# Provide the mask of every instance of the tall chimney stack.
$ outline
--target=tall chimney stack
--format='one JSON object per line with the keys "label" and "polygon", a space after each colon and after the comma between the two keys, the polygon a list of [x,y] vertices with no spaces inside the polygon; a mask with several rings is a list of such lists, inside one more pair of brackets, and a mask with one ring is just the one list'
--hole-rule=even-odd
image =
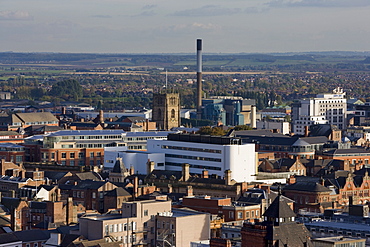
{"label": "tall chimney stack", "polygon": [[196,100],[197,108],[197,119],[201,119],[202,111],[202,68],[202,39],[197,39],[197,102]]}

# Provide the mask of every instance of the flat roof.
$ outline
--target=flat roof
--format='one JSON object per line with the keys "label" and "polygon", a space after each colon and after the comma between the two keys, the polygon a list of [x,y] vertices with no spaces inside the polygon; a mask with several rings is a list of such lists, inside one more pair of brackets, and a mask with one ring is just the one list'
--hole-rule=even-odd
{"label": "flat roof", "polygon": [[319,227],[330,228],[339,230],[350,231],[356,231],[369,232],[370,234],[370,229],[369,225],[365,224],[358,224],[360,223],[354,224],[342,222],[324,221],[318,221],[316,222],[305,223],[306,226],[313,227]]}
{"label": "flat roof", "polygon": [[125,133],[125,131],[121,130],[61,130],[63,131],[59,131],[52,133],[49,134],[48,137],[61,136],[80,136],[85,135],[83,136],[96,135],[119,135]]}

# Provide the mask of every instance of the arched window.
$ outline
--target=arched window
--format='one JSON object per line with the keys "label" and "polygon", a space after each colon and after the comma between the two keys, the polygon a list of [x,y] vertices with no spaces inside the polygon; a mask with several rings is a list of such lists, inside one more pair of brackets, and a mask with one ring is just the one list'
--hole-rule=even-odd
{"label": "arched window", "polygon": [[175,110],[173,108],[171,111],[171,118],[173,118],[174,120],[175,116]]}

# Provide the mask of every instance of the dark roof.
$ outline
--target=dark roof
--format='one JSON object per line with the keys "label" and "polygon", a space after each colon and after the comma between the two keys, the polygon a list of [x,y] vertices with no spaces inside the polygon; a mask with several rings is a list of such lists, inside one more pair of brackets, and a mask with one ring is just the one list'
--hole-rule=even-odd
{"label": "dark roof", "polygon": [[328,138],[324,136],[318,136],[314,137],[301,137],[300,140],[302,140],[310,144],[323,144],[327,142],[328,142]]}
{"label": "dark roof", "polygon": [[20,203],[21,200],[18,198],[6,197],[2,197],[1,200],[1,204],[5,206],[5,207],[11,211],[13,209],[18,207]]}
{"label": "dark roof", "polygon": [[339,128],[335,125],[325,124],[318,124],[314,125],[311,125],[309,128],[309,137],[319,136],[323,136],[328,137],[332,134],[332,131],[337,131],[338,129]]}
{"label": "dark roof", "polygon": [[76,173],[75,175],[81,180],[86,180],[101,181],[101,177],[99,173],[93,172],[82,172],[80,173]]}
{"label": "dark roof", "polygon": [[70,126],[81,127],[87,127],[94,128],[98,126],[99,124],[100,123],[88,122],[74,122],[70,123]]}
{"label": "dark roof", "polygon": [[30,204],[30,208],[35,209],[46,209],[47,205],[46,202],[31,201]]}
{"label": "dark roof", "polygon": [[82,180],[81,182],[80,180],[76,186],[74,186],[74,189],[96,189],[94,190],[98,189],[107,183],[106,181],[98,181],[86,180]]}
{"label": "dark roof", "polygon": [[296,182],[296,183],[288,185],[284,187],[284,191],[289,190],[303,191],[316,192],[327,192],[331,191],[331,190],[322,185],[315,182]]}
{"label": "dark roof", "polygon": [[21,241],[12,233],[3,233],[5,234],[0,234],[0,244],[3,244]]}
{"label": "dark roof", "polygon": [[284,158],[282,158],[277,160],[273,163],[273,167],[276,169],[280,169],[281,167],[285,167],[289,168],[294,165],[297,161],[296,159]]}
{"label": "dark roof", "polygon": [[11,223],[10,219],[7,218],[1,215],[0,216],[0,226],[7,226],[11,224]]}
{"label": "dark roof", "polygon": [[119,120],[117,121],[129,121],[135,123],[140,122],[144,122],[147,120],[143,117],[138,116],[135,116],[131,117],[121,117],[120,120]]}
{"label": "dark roof", "polygon": [[24,242],[37,241],[45,241],[49,239],[50,237],[50,233],[47,231],[35,229],[36,230],[26,230],[13,232],[16,237]]}
{"label": "dark roof", "polygon": [[281,195],[280,195],[275,198],[275,199],[270,205],[267,209],[263,215],[264,216],[271,218],[289,218],[297,216],[287,204],[284,199]]}
{"label": "dark roof", "polygon": [[[268,234],[266,238],[269,240],[276,240],[278,245],[273,245],[276,246],[280,247],[289,246],[303,246],[312,247],[314,246],[310,240],[311,235],[309,231],[307,229],[304,224],[300,224],[295,222],[289,222],[291,223],[282,224],[273,228],[273,231],[269,232],[271,234]],[[307,242],[307,245],[303,244]]]}
{"label": "dark roof", "polygon": [[290,146],[291,146],[295,143],[298,138],[299,137],[290,137],[282,135],[281,136],[269,135],[263,136],[265,135],[259,136],[246,136],[236,133],[236,136],[240,138],[241,138],[243,143],[256,143],[258,142],[260,144],[269,144],[273,143],[277,145]]}
{"label": "dark roof", "polygon": [[41,185],[40,184],[39,189],[43,188],[48,191],[50,191],[57,186],[53,185]]}
{"label": "dark roof", "polygon": [[334,155],[351,154],[359,154],[360,156],[364,154],[370,154],[370,151],[367,150],[362,148],[353,148],[349,149],[338,149],[330,150],[322,153],[325,155],[331,155],[336,156]]}
{"label": "dark roof", "polygon": [[106,192],[105,196],[119,197],[122,196],[131,196],[131,195],[126,189],[119,187],[117,188],[116,188],[107,192]]}
{"label": "dark roof", "polygon": [[46,177],[50,179],[55,181],[59,180],[65,176],[68,172],[51,171],[44,171],[44,177]]}
{"label": "dark roof", "polygon": [[122,160],[122,158],[117,158],[113,168],[112,171],[114,173],[122,173],[126,171],[126,168]]}
{"label": "dark roof", "polygon": [[252,189],[248,189],[237,201],[253,205],[258,204],[262,203],[262,199],[266,199],[266,195],[264,190],[256,188],[250,188]]}

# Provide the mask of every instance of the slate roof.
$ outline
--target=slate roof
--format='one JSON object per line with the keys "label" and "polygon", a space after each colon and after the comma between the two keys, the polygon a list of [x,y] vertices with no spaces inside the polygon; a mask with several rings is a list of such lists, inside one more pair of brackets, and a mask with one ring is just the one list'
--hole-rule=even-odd
{"label": "slate roof", "polygon": [[1,215],[0,216],[0,226],[6,226],[11,225],[11,222],[9,218],[8,220],[8,218]]}
{"label": "slate roof", "polygon": [[242,196],[236,201],[253,205],[258,204],[262,203],[262,199],[266,199],[267,195],[266,195],[264,190],[256,188],[251,188],[246,191],[243,196]]}
{"label": "slate roof", "polygon": [[0,234],[0,244],[4,244],[21,241],[12,233],[3,233],[5,234]]}
{"label": "slate roof", "polygon": [[4,205],[7,209],[11,210],[18,207],[20,203],[21,200],[18,198],[6,197],[2,197],[1,200],[1,204]]}
{"label": "slate roof", "polygon": [[74,189],[90,189],[94,190],[98,189],[107,183],[106,181],[99,181],[85,180],[81,180],[83,181],[79,181],[77,185],[74,186]]}
{"label": "slate roof", "polygon": [[36,229],[34,230],[29,230],[17,231],[13,233],[18,239],[24,241],[22,242],[40,241],[45,241],[49,239],[50,237],[50,233],[47,231]]}
{"label": "slate roof", "polygon": [[350,149],[335,149],[324,152],[322,153],[325,155],[334,155],[332,156],[339,155],[351,154],[356,155],[356,154],[360,156],[361,156],[365,154],[369,154],[370,156],[370,151],[367,150],[362,148],[352,148]]}
{"label": "slate roof", "polygon": [[101,181],[101,177],[100,174],[99,174],[95,172],[83,172],[79,173],[74,174],[81,180],[86,180]]}
{"label": "slate roof", "polygon": [[119,197],[122,196],[131,196],[131,195],[126,189],[119,187],[117,188],[116,188],[112,190],[105,193],[105,196]]}
{"label": "slate roof", "polygon": [[44,177],[46,177],[54,181],[55,181],[59,180],[65,176],[68,172],[51,171],[44,171]]}
{"label": "slate roof", "polygon": [[289,190],[303,191],[316,192],[327,192],[331,191],[331,190],[320,184],[315,182],[296,182],[296,183],[289,185],[288,185],[284,187],[284,191]]}
{"label": "slate roof", "polygon": [[46,210],[47,205],[46,202],[31,201],[30,204],[30,208],[35,209],[39,209]]}
{"label": "slate roof", "polygon": [[281,195],[280,195],[275,198],[275,199],[270,205],[267,209],[263,215],[263,216],[276,219],[277,218],[289,218],[297,216],[287,204],[284,199]]}
{"label": "slate roof", "polygon": [[127,122],[128,121],[133,123],[144,122],[147,120],[143,117],[139,116],[134,116],[132,117],[122,117],[117,121],[123,121]]}
{"label": "slate roof", "polygon": [[35,112],[33,113],[15,113],[16,116],[21,120],[26,123],[29,122],[45,122],[58,121],[58,120],[52,113],[48,112]]}
{"label": "slate roof", "polygon": [[324,124],[319,124],[315,125],[311,125],[309,128],[309,137],[319,136],[323,136],[328,137],[332,134],[332,131],[336,131],[339,130],[337,126],[336,125]]}
{"label": "slate roof", "polygon": [[118,159],[120,158],[116,159],[116,161],[112,170],[113,173],[122,173],[126,171],[126,168],[123,161],[121,160],[123,159]]}
{"label": "slate roof", "polygon": [[300,139],[310,144],[323,144],[327,142],[328,142],[328,138],[324,136],[318,136],[316,137],[301,137]]}
{"label": "slate roof", "polygon": [[[276,240],[278,245],[273,245],[276,246],[280,247],[291,246],[303,246],[312,247],[314,246],[310,240],[308,239],[311,235],[310,233],[304,225],[295,222],[291,222],[291,223],[282,224],[273,228],[273,231],[270,231],[266,238],[269,240]],[[303,244],[307,242],[307,246]]]}
{"label": "slate roof", "polygon": [[297,161],[296,159],[284,158],[282,158],[277,160],[273,163],[273,167],[276,169],[280,169],[281,167],[285,167],[289,168],[294,165]]}
{"label": "slate roof", "polygon": [[10,136],[13,135],[11,136],[16,135],[21,135],[17,132],[11,131],[0,131],[0,136]]}

